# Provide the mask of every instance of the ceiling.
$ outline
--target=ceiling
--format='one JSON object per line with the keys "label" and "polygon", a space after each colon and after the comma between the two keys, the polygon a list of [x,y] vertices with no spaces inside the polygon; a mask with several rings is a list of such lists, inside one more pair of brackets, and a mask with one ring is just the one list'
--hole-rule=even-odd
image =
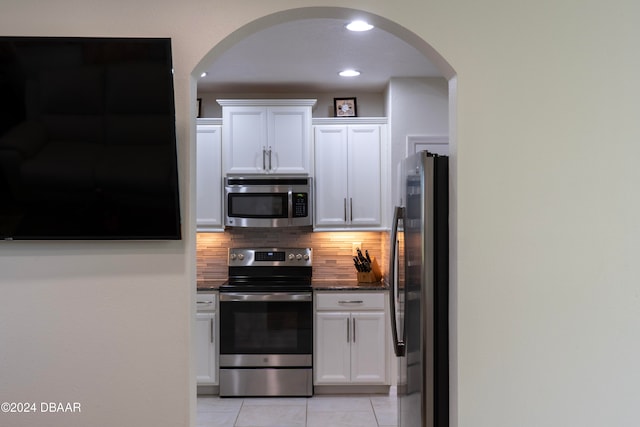
{"label": "ceiling", "polygon": [[[303,19],[276,25],[248,36],[217,57],[207,70],[207,76],[199,79],[198,92],[247,93],[299,92],[326,92],[350,90],[356,92],[382,92],[391,77],[441,77],[442,73],[419,51],[399,38],[378,28],[365,32],[352,32],[345,29],[346,21],[339,19]],[[346,67],[361,71],[361,76],[349,78],[340,77],[337,73]]]}

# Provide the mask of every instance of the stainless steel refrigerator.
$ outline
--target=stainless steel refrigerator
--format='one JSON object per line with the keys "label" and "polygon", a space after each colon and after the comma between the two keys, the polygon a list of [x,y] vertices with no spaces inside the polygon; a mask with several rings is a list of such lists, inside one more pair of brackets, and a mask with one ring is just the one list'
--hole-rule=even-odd
{"label": "stainless steel refrigerator", "polygon": [[389,279],[391,286],[391,314],[394,351],[398,359],[398,427],[447,427],[449,423],[449,363],[448,322],[449,288],[448,165],[448,158],[423,151],[409,157],[400,163],[401,205],[394,208],[394,217],[390,243],[390,257]]}

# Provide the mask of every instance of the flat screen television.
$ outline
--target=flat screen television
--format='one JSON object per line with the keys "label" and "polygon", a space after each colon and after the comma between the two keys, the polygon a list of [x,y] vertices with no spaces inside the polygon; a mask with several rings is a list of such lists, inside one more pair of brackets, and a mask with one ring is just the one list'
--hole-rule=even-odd
{"label": "flat screen television", "polygon": [[0,37],[0,240],[181,240],[171,42],[169,38],[19,37]]}

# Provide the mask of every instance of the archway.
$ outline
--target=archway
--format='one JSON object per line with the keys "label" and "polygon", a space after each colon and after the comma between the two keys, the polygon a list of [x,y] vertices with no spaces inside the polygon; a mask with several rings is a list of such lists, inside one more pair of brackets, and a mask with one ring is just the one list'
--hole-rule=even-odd
{"label": "archway", "polygon": [[[436,65],[441,74],[448,82],[448,92],[449,108],[448,121],[450,160],[450,187],[451,191],[450,204],[450,323],[450,413],[455,416],[457,404],[456,398],[457,360],[457,268],[457,207],[456,190],[457,184],[456,113],[457,77],[454,69],[433,47],[419,36],[406,28],[384,17],[355,9],[332,7],[308,7],[288,10],[271,14],[255,20],[236,30],[215,46],[205,55],[191,73],[193,104],[195,106],[195,96],[197,92],[197,79],[208,66],[216,61],[222,54],[247,37],[275,25],[297,20],[325,18],[350,20],[355,17],[366,20],[377,27],[399,38],[410,45]],[[196,115],[192,114],[191,134],[195,136]],[[456,420],[452,418],[451,425],[456,425]],[[191,209],[195,209],[193,200]],[[191,141],[193,147],[196,141]]]}
{"label": "archway", "polygon": [[328,7],[310,7],[283,11],[260,18],[236,30],[215,46],[207,53],[193,70],[192,75],[195,79],[212,63],[223,53],[234,45],[248,36],[275,25],[295,20],[325,18],[340,19],[348,20],[358,18],[366,20],[373,25],[401,39],[416,49],[434,63],[444,77],[448,80],[455,78],[455,72],[453,68],[434,48],[416,34],[394,22],[381,16],[358,10],[346,8]]}

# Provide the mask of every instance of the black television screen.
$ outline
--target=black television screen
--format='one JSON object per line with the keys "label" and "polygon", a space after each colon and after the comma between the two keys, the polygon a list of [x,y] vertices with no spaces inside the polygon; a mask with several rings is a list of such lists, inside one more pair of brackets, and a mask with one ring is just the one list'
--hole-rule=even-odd
{"label": "black television screen", "polygon": [[181,236],[178,184],[171,42],[169,38],[116,38],[0,37],[0,240],[83,239],[179,240]]}

